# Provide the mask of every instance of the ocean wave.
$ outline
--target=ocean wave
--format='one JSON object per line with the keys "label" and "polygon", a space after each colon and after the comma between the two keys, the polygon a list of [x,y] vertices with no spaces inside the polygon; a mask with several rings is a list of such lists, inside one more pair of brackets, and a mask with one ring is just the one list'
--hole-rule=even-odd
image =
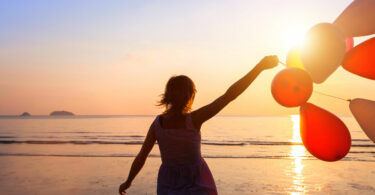
{"label": "ocean wave", "polygon": [[139,145],[143,144],[143,141],[128,141],[124,142],[106,141],[79,141],[71,140],[67,141],[61,140],[63,141],[57,140],[0,140],[0,144],[118,144],[135,145],[133,144]]}
{"label": "ocean wave", "polygon": [[[0,144],[112,144],[133,145],[139,145],[143,144],[143,141],[107,141],[87,140],[0,140]],[[302,143],[292,142],[282,142],[260,141],[227,141],[217,142],[207,141],[203,141],[202,144],[207,145],[228,146],[234,146],[255,145],[275,145],[273,146],[282,145],[302,145]]]}
{"label": "ocean wave", "polygon": [[[111,141],[105,140],[19,140],[1,139],[0,144],[79,144],[83,145],[92,144],[110,144],[133,145],[139,145],[143,144],[143,141],[139,140],[114,141],[110,140]],[[299,142],[291,142],[269,141],[236,141],[232,140],[226,141],[218,141],[202,140],[203,145],[226,146],[249,146],[253,145],[270,146],[277,146],[300,145],[304,145]],[[375,147],[375,144],[352,144],[352,147],[371,147],[369,148]]]}
{"label": "ocean wave", "polygon": [[[123,157],[132,158],[136,157],[136,154],[53,154],[33,153],[0,153],[0,156],[15,156],[38,157],[105,157],[109,158],[118,157]],[[288,159],[292,160],[296,159],[309,160],[318,160],[318,159],[312,156],[308,155],[300,156],[278,155],[272,155],[274,156],[266,155],[251,155],[243,156],[221,155],[215,155],[217,156],[209,155],[203,155],[204,158],[223,159]],[[346,157],[339,161],[356,161],[375,162],[375,160],[368,159],[364,159],[353,157]],[[147,157],[154,158],[160,158],[160,155],[151,154]]]}

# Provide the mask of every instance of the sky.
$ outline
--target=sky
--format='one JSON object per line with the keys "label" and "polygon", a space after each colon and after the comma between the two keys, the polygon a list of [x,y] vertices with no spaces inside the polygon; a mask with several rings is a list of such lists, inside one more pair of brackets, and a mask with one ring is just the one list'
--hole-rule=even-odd
{"label": "sky", "polygon": [[[285,61],[288,50],[301,39],[311,26],[323,22],[331,22],[352,2],[347,0],[319,0],[311,1],[289,0],[272,0],[234,1],[216,0],[198,1],[194,0],[184,1],[84,1],[69,0],[53,1],[30,1],[24,0],[12,1],[0,0],[0,115],[18,115],[26,111],[34,115],[46,115],[55,110],[68,110],[80,115],[123,115],[158,114],[163,110],[155,105],[163,91],[167,81],[171,76],[183,74],[192,78],[198,90],[193,109],[206,105],[224,93],[229,86],[248,72],[266,55],[278,55],[281,61]],[[272,79],[277,72],[283,69],[281,65],[277,68],[263,72],[245,92],[221,112],[222,115],[281,115],[298,113],[298,108],[286,108],[278,105],[271,95],[270,87]],[[375,82],[352,74],[340,68],[322,84],[314,85],[315,90],[346,98],[360,97],[375,100]],[[347,102],[314,94],[309,101],[336,114],[343,115],[351,114]],[[354,38],[356,44],[368,38]]]}

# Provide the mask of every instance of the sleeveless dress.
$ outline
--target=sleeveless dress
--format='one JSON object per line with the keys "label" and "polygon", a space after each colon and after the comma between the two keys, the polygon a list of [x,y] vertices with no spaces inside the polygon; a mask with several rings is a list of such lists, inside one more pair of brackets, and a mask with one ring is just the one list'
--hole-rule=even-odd
{"label": "sleeveless dress", "polygon": [[154,127],[156,137],[160,151],[162,163],[159,170],[157,184],[157,195],[217,195],[216,186],[212,175],[206,163],[201,155],[201,138],[200,131],[193,126],[190,113],[186,118],[186,128],[166,129],[162,128],[160,122],[160,115],[156,117]]}

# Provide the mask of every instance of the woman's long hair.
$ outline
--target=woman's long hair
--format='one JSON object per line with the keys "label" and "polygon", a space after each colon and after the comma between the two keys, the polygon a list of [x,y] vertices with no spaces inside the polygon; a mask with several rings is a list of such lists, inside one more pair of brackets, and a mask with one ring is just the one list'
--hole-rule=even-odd
{"label": "woman's long hair", "polygon": [[184,75],[180,75],[178,76],[174,76],[169,79],[166,85],[164,94],[162,94],[162,98],[158,103],[159,106],[165,106],[164,114],[167,114],[171,116],[177,116],[182,115],[189,112],[191,109],[192,104],[195,96],[196,90],[194,83],[190,78]]}

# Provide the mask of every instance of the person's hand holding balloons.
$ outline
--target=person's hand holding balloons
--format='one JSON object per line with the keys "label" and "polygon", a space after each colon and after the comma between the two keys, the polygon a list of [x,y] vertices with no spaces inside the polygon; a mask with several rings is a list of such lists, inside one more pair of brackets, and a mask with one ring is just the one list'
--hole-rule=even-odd
{"label": "person's hand holding balloons", "polygon": [[258,64],[257,66],[258,66],[262,69],[264,70],[269,69],[271,69],[277,66],[279,62],[279,60],[277,56],[275,55],[270,55],[272,56],[267,56],[262,59]]}

